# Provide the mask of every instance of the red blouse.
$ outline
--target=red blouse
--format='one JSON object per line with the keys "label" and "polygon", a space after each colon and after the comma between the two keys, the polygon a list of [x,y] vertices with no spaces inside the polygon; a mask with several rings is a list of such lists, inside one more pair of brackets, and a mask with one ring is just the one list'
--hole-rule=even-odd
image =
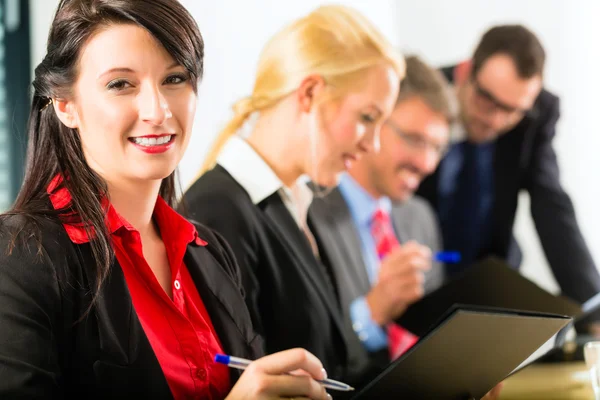
{"label": "red blouse", "polygon": [[[123,272],[137,315],[153,349],[175,399],[223,399],[231,389],[228,367],[213,362],[215,354],[223,351],[209,316],[195,285],[183,260],[187,245],[193,242],[204,247],[207,243],[198,237],[195,227],[175,211],[159,196],[156,202],[153,217],[162,237],[171,269],[172,299],[164,291],[144,258],[140,235],[109,203],[106,223],[110,233],[116,258]],[[62,179],[58,175],[51,183],[47,190],[54,208],[58,209],[67,206],[71,199],[69,191],[60,185]],[[72,242],[79,245],[90,241],[83,226],[65,223],[64,227]]]}

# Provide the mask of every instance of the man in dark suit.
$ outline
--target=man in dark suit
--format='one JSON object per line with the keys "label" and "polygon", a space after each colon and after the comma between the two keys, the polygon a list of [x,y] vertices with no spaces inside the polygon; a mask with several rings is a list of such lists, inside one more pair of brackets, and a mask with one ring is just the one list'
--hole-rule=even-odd
{"label": "man in dark suit", "polygon": [[[440,72],[431,68],[416,57],[407,57],[406,62],[406,76],[402,83],[396,107],[380,133],[380,148],[378,152],[365,155],[351,167],[348,174],[342,177],[340,185],[325,197],[314,199],[309,212],[309,219],[318,242],[322,259],[331,269],[349,328],[348,337],[355,337],[349,348],[350,365],[356,370],[386,365],[390,359],[391,341],[388,326],[403,313],[407,305],[421,297],[424,291],[435,289],[443,282],[443,268],[439,265],[431,265],[432,253],[441,248],[439,228],[434,211],[424,200],[412,196],[420,181],[435,170],[448,142],[451,113],[447,93],[447,83]],[[398,243],[385,255],[380,254],[376,235],[372,232],[377,219],[382,213],[389,217],[391,231]]]}
{"label": "man in dark suit", "polygon": [[543,88],[544,49],[534,34],[520,24],[493,27],[482,38],[471,60],[443,70],[453,85],[460,118],[452,131],[450,150],[435,172],[421,184],[418,194],[426,198],[437,212],[441,223],[444,243],[447,248],[461,251],[464,263],[447,271],[451,275],[477,260],[489,255],[499,256],[517,269],[523,256],[512,234],[519,192],[526,189],[531,199],[531,213],[546,256],[563,294],[582,303],[600,291],[600,277],[578,226],[572,202],[560,184],[557,160],[552,144],[559,115],[559,98]]}

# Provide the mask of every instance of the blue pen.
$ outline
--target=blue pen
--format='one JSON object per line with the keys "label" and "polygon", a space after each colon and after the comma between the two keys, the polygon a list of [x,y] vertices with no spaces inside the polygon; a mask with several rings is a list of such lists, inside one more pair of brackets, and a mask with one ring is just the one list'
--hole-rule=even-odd
{"label": "blue pen", "polygon": [[[246,359],[220,354],[215,354],[215,362],[226,365],[229,367],[244,370],[249,366],[252,361]],[[341,391],[353,391],[354,388],[344,383],[330,379],[323,380],[316,380],[326,388],[329,389]]]}
{"label": "blue pen", "polygon": [[436,261],[449,264],[456,264],[460,262],[461,260],[461,256],[460,252],[454,251],[441,251],[435,253],[433,258]]}

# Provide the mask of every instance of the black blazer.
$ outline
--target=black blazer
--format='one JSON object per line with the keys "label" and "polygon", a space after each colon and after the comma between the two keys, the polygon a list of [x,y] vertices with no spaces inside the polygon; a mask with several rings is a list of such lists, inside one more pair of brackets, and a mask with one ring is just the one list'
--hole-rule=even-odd
{"label": "black blazer", "polygon": [[232,248],[240,266],[246,298],[256,329],[264,337],[267,354],[295,347],[303,347],[317,356],[322,362],[330,377],[345,380],[346,344],[342,327],[342,314],[325,267],[314,257],[309,242],[276,192],[255,206],[243,187],[221,166],[217,165],[193,184],[184,196],[186,210],[192,218],[211,227],[223,235]]}
{"label": "black blazer", "polygon": [[[480,253],[480,257],[491,255],[499,256],[515,267],[520,265],[522,257],[521,251],[513,235],[513,229],[519,192],[526,189],[531,199],[531,213],[546,257],[563,294],[582,303],[600,291],[600,276],[579,228],[571,199],[561,186],[556,155],[552,145],[556,130],[556,124],[559,118],[559,98],[546,90],[542,90],[530,115],[526,116],[515,128],[503,135],[497,140],[494,165],[495,171],[495,195],[493,209],[493,235],[490,245]],[[424,180],[417,193],[428,200],[435,209],[439,210],[438,188],[439,170],[443,165],[443,160],[436,172]],[[442,70],[452,83],[454,67]]]}
{"label": "black blazer", "polygon": [[[45,219],[40,225],[41,241],[32,238],[30,230],[22,231],[10,255],[12,233],[23,228],[25,217],[13,216],[4,221],[0,233],[0,398],[107,398],[111,396],[168,399],[172,397],[168,384],[136,313],[121,269],[115,261],[100,296],[88,315],[78,322],[90,303],[91,265],[93,261],[89,244],[77,245],[70,241],[61,223]],[[225,352],[252,359],[261,356],[262,339],[254,333],[241,291],[238,270],[229,248],[222,238],[203,226],[196,225],[200,237],[209,242],[206,247],[190,244],[184,259],[214,326]],[[239,378],[239,371],[231,369],[232,384]]]}

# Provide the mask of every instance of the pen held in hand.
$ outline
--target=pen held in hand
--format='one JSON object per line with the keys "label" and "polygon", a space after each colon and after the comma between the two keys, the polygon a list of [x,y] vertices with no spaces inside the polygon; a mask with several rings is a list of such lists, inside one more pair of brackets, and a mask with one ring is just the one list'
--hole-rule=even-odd
{"label": "pen held in hand", "polygon": [[[246,359],[220,354],[215,354],[215,362],[226,365],[231,368],[237,368],[235,369],[245,370],[249,366],[252,361]],[[328,389],[340,391],[353,391],[354,388],[344,383],[330,379],[323,380],[315,380],[323,386]]]}

